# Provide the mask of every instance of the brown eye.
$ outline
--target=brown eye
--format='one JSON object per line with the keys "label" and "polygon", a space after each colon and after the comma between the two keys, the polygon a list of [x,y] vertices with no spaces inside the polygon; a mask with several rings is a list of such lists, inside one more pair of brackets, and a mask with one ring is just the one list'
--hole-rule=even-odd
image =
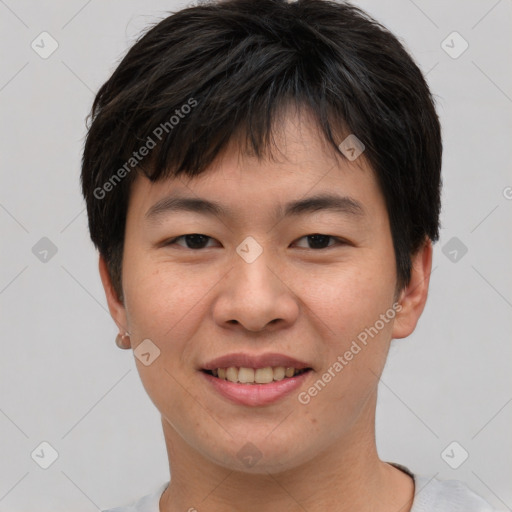
{"label": "brown eye", "polygon": [[206,244],[208,240],[213,240],[212,238],[202,234],[185,234],[187,235],[182,235],[171,240],[165,244],[165,246],[176,245],[182,245],[177,243],[177,241],[183,239],[186,245],[185,248],[196,250],[205,248],[205,244]]}
{"label": "brown eye", "polygon": [[[306,239],[309,246],[305,248],[314,249],[325,249],[331,247],[337,243],[339,244],[344,242],[342,240],[336,237],[328,235],[322,234],[312,234],[303,237],[298,240]],[[330,238],[336,242],[329,245]]]}

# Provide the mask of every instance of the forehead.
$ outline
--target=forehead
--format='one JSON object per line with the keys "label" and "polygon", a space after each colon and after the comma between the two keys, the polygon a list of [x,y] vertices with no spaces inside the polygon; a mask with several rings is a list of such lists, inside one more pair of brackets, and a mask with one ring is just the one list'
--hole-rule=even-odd
{"label": "forehead", "polygon": [[271,208],[274,214],[284,202],[303,197],[335,192],[341,196],[357,196],[359,202],[381,202],[382,198],[373,172],[362,153],[354,162],[337,155],[334,149],[322,136],[312,116],[307,112],[290,109],[276,125],[271,138],[272,144],[261,161],[253,154],[243,151],[238,139],[234,137],[209,167],[200,174],[193,177],[182,175],[153,182],[138,174],[132,185],[129,210],[136,209],[144,215],[155,203],[168,196],[211,198],[214,202],[225,204],[225,210],[235,212],[239,209],[261,210]]}

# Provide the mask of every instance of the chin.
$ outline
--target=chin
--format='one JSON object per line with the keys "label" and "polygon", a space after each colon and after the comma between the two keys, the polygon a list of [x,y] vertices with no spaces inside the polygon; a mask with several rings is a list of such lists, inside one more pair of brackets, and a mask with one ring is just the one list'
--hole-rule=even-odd
{"label": "chin", "polygon": [[229,439],[225,451],[211,452],[211,446],[206,447],[210,453],[208,458],[215,464],[223,467],[227,470],[256,475],[277,474],[294,469],[306,463],[310,460],[309,452],[312,450],[312,445],[308,446],[308,452],[298,452],[296,448],[300,444],[290,439],[287,445],[280,440],[269,441],[268,437],[265,441],[265,435],[262,436],[260,441],[255,441],[237,442],[235,448],[232,438]]}

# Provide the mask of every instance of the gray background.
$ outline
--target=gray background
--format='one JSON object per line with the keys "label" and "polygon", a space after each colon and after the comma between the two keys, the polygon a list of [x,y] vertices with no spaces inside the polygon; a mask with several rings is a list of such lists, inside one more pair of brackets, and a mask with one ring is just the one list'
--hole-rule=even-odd
{"label": "gray background", "polygon": [[[85,210],[79,188],[79,172],[86,117],[96,90],[107,78],[144,26],[183,6],[185,2],[147,0],[71,1],[0,0],[1,56],[0,82],[1,150],[0,226],[1,230],[0,307],[2,333],[0,367],[0,511],[90,511],[118,505],[149,492],[168,479],[168,467],[159,414],[143,390],[131,351],[120,351],[113,342],[117,331],[108,313],[97,269],[97,256],[88,236]],[[511,0],[453,1],[366,0],[355,2],[393,31],[413,54],[435,94],[444,134],[442,239],[436,246],[429,301],[415,333],[407,339],[394,341],[381,383],[377,419],[377,439],[381,458],[406,464],[416,473],[462,480],[501,510],[512,510],[512,399],[511,372],[512,290],[510,218],[512,206],[511,143],[512,137]],[[46,30],[60,46],[45,60],[30,45]],[[440,456],[453,440],[460,444],[448,452],[451,464],[457,463],[464,448],[470,457],[454,470]],[[457,59],[444,51],[459,52],[463,41],[446,37],[456,30],[470,45]],[[39,444],[46,440],[59,454],[48,470],[39,466],[50,461],[50,449]],[[45,237],[52,241],[58,251],[45,253]]]}

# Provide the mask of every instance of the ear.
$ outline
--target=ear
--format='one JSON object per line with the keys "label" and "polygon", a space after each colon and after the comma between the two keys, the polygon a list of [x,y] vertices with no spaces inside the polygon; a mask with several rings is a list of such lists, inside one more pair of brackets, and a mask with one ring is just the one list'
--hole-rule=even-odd
{"label": "ear", "polygon": [[106,263],[104,258],[100,253],[99,262],[99,272],[105,293],[110,313],[118,328],[120,333],[124,333],[128,331],[128,325],[125,306],[119,299],[113,287]]}
{"label": "ear", "polygon": [[398,310],[394,322],[392,336],[394,338],[404,338],[408,336],[413,332],[424,309],[427,299],[432,263],[432,254],[433,250],[431,241],[427,239],[423,246],[412,256],[412,263],[411,278],[409,283],[401,292],[398,302],[402,308]]}

